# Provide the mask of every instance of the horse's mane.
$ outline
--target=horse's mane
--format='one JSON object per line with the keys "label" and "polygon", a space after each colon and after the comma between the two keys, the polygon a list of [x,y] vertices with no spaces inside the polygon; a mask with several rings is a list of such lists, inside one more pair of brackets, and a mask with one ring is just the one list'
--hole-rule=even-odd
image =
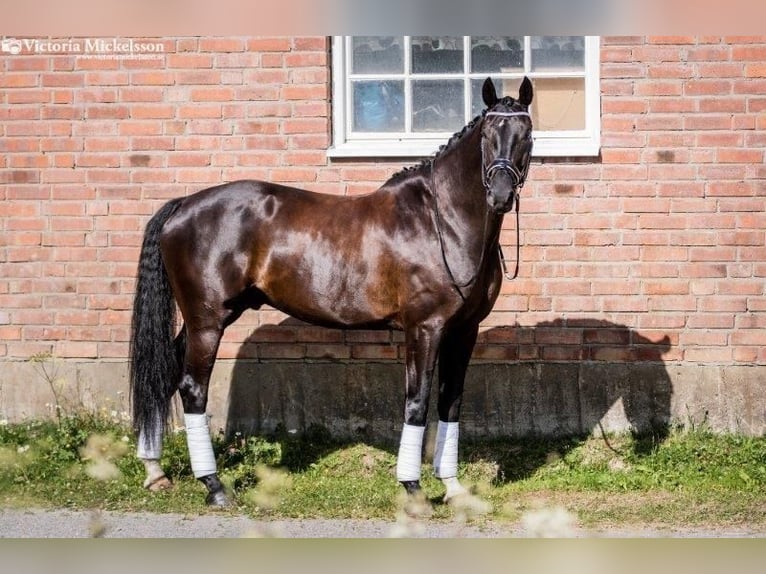
{"label": "horse's mane", "polygon": [[[449,150],[455,147],[462,137],[480,122],[486,114],[489,109],[484,109],[480,114],[475,117],[460,130],[452,135],[444,145],[443,143],[432,156],[424,159],[418,163],[404,168],[394,174],[391,179],[399,178],[401,176],[419,173],[425,169],[430,168],[435,160],[436,160]],[[500,99],[498,103],[510,107],[516,102],[513,98],[507,96]]]}
{"label": "horse's mane", "polygon": [[407,175],[418,173],[426,168],[431,167],[432,163],[446,152],[454,147],[461,140],[463,136],[480,122],[488,111],[486,109],[474,118],[460,130],[452,135],[445,144],[442,144],[434,154],[430,157],[423,159],[419,163],[405,167],[394,174],[391,178],[392,179]]}

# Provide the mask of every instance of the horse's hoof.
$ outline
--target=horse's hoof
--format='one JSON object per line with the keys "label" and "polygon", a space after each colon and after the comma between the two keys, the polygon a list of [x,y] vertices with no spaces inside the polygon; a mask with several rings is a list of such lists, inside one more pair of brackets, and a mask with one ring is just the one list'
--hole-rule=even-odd
{"label": "horse's hoof", "polygon": [[218,508],[227,508],[231,505],[228,498],[223,490],[217,490],[219,491],[209,492],[206,498],[206,503],[209,507]]}
{"label": "horse's hoof", "polygon": [[157,492],[172,489],[174,485],[173,485],[172,481],[165,476],[161,476],[145,486],[150,492]]}
{"label": "horse's hoof", "polygon": [[441,479],[446,488],[446,492],[443,499],[443,503],[448,503],[453,500],[470,492],[461,485],[456,477],[450,477],[452,478]]}
{"label": "horse's hoof", "polygon": [[416,495],[422,491],[419,480],[415,480],[411,481],[399,481],[405,489],[408,495]]}

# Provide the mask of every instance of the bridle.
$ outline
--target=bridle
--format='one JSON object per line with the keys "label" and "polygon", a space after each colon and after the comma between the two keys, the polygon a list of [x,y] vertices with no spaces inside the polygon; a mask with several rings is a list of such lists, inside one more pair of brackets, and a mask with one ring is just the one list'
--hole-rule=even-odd
{"label": "bridle", "polygon": [[[491,180],[498,171],[505,171],[510,175],[514,182],[514,186],[515,190],[522,189],[525,183],[528,173],[530,162],[527,162],[522,171],[518,170],[508,158],[496,158],[490,164],[485,171],[482,172],[483,184],[488,192]],[[508,112],[490,111],[485,114],[485,116],[515,117],[524,116],[531,118],[530,114],[525,111]],[[482,168],[484,171],[484,148],[482,145]],[[518,201],[518,192],[514,191],[514,200]]]}
{"label": "bridle", "polygon": [[[516,218],[516,261],[514,274],[510,275],[507,270],[506,261],[501,247],[498,242],[498,253],[504,276],[511,281],[518,276],[519,270],[520,247],[519,208],[519,194],[518,190],[522,188],[526,179],[531,161],[529,159],[521,172],[507,158],[497,158],[491,162],[488,168],[484,171],[484,147],[482,143],[481,153],[482,184],[488,193],[491,180],[498,171],[505,171],[511,176],[514,182],[513,200],[515,204]],[[464,302],[466,298],[461,289],[468,286],[476,280],[483,264],[485,254],[486,236],[482,244],[482,250],[476,275],[467,282],[461,285],[456,280],[447,260],[441,226],[437,194],[433,182],[433,176],[434,170],[432,161],[431,168],[431,187],[435,204],[436,228],[443,260],[450,279]],[[515,117],[520,116],[532,117],[525,111],[508,112],[488,111],[485,116]],[[486,235],[487,221],[489,214],[489,210],[487,210],[483,234]]]}
{"label": "bridle", "polygon": [[[482,145],[482,179],[485,191],[489,192],[491,180],[497,172],[504,171],[511,177],[514,183],[513,199],[516,216],[516,248],[515,269],[512,275],[508,272],[505,258],[500,244],[498,242],[498,253],[504,275],[508,280],[514,280],[519,274],[520,248],[519,203],[520,198],[519,191],[524,186],[531,161],[527,161],[522,171],[518,170],[508,158],[495,158],[484,172],[484,149]],[[531,118],[530,114],[526,111],[506,112],[490,111],[484,116],[514,117],[525,116]]]}

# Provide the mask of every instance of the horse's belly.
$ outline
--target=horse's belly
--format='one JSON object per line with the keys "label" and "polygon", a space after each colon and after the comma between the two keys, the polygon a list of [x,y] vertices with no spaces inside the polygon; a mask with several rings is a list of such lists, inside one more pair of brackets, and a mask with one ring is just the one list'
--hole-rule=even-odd
{"label": "horse's belly", "polygon": [[397,314],[396,303],[390,295],[390,289],[373,281],[362,273],[352,273],[329,266],[313,266],[310,270],[297,265],[294,269],[284,269],[280,272],[272,275],[259,287],[268,298],[271,305],[292,316],[311,323],[336,327],[377,326],[396,324]]}

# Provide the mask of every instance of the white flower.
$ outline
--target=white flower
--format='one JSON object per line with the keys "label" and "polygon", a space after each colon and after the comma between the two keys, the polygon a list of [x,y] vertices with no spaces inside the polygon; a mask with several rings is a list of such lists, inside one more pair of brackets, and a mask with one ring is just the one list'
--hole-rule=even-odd
{"label": "white flower", "polygon": [[9,424],[7,419],[0,419],[0,427],[4,427],[9,425],[7,424]]}
{"label": "white flower", "polygon": [[22,445],[24,446],[19,446],[17,449],[17,453],[22,454],[26,452],[30,449],[30,446],[28,445]]}

